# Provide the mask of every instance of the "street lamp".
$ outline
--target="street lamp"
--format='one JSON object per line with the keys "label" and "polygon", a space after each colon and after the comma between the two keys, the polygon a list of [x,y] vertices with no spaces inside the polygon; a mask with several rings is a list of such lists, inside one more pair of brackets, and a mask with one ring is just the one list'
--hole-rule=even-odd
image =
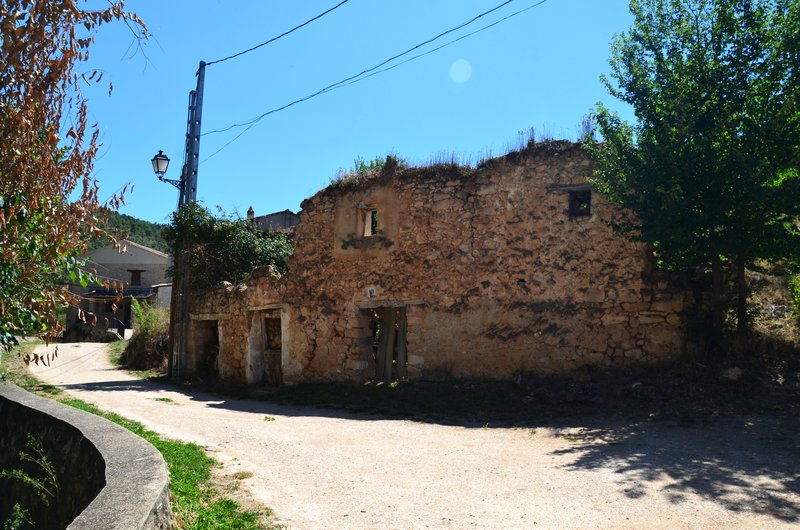
{"label": "street lamp", "polygon": [[169,183],[176,187],[177,189],[182,190],[183,186],[183,181],[179,179],[169,179],[164,177],[169,165],[170,159],[164,154],[162,150],[159,150],[157,154],[151,159],[153,169],[157,177],[160,181]]}
{"label": "street lamp", "polygon": [[166,172],[168,168],[170,160],[163,152],[162,150],[159,150],[157,154],[153,157],[151,161],[153,166],[153,169],[157,176],[162,177]]}

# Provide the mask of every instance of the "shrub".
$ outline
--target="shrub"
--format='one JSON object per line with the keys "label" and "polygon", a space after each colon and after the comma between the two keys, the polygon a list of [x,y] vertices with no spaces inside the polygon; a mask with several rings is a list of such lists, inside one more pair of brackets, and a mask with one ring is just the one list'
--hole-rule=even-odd
{"label": "shrub", "polygon": [[136,321],[134,334],[122,355],[120,361],[130,367],[145,369],[155,368],[162,369],[167,358],[168,346],[169,312],[168,308],[159,308],[147,303],[141,304],[133,298],[131,305]]}

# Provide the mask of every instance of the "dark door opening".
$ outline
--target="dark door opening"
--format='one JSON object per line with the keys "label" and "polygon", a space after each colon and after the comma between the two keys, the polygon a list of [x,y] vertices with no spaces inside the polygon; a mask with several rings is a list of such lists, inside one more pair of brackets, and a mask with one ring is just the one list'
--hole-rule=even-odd
{"label": "dark door opening", "polygon": [[201,378],[207,380],[217,379],[219,375],[218,368],[218,357],[220,346],[218,320],[196,320],[194,324],[195,331],[194,335],[197,353],[200,355],[197,367],[197,375]]}
{"label": "dark door opening", "polygon": [[282,383],[281,358],[282,351],[280,310],[276,310],[277,315],[267,313],[263,320],[264,359],[265,381],[267,385],[274,386],[280,386]]}
{"label": "dark door opening", "polygon": [[249,337],[249,346],[247,376],[248,384],[264,384],[272,386],[280,386],[282,382],[282,337],[281,308],[256,311],[252,313]]}

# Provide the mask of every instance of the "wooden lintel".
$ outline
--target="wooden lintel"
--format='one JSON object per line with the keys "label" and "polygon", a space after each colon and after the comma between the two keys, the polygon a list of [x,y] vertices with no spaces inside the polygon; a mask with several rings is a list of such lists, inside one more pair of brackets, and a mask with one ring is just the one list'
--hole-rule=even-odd
{"label": "wooden lintel", "polygon": [[549,185],[547,188],[548,191],[567,191],[565,192],[574,191],[591,191],[591,185],[587,183],[580,183],[578,184],[559,184]]}
{"label": "wooden lintel", "polygon": [[257,311],[270,310],[281,309],[282,307],[282,303],[275,303],[273,304],[269,304],[258,306],[249,307],[248,306],[247,311]]}

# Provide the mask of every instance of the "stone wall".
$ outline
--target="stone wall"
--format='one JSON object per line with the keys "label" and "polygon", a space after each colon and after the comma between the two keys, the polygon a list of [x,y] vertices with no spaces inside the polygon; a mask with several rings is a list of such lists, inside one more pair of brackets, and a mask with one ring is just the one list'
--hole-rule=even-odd
{"label": "stone wall", "polygon": [[38,440],[55,470],[57,486],[49,500],[18,481],[0,480],[0,521],[6,521],[15,502],[29,511],[37,528],[44,528],[144,530],[170,528],[172,523],[172,514],[169,504],[169,475],[164,461],[160,454],[144,440],[103,418],[28,393],[9,383],[0,383],[0,469],[22,469],[35,479],[43,476],[39,466],[19,462],[17,455],[21,450],[35,455],[25,444],[30,434]]}
{"label": "stone wall", "polygon": [[362,380],[375,377],[374,315],[393,307],[403,312],[408,378],[510,378],[519,373],[567,373],[581,366],[660,362],[679,355],[682,345],[681,313],[685,295],[652,269],[652,258],[646,248],[614,233],[608,223],[623,214],[586,185],[592,166],[577,144],[551,141],[489,161],[474,169],[445,166],[403,169],[389,163],[382,173],[369,181],[336,183],[305,201],[295,233],[295,253],[285,278],[259,273],[245,287],[224,289],[193,309],[195,314],[221,315],[220,373],[224,378],[246,380],[252,347],[253,315],[262,307],[280,307],[283,327],[282,381],[341,379]]}

